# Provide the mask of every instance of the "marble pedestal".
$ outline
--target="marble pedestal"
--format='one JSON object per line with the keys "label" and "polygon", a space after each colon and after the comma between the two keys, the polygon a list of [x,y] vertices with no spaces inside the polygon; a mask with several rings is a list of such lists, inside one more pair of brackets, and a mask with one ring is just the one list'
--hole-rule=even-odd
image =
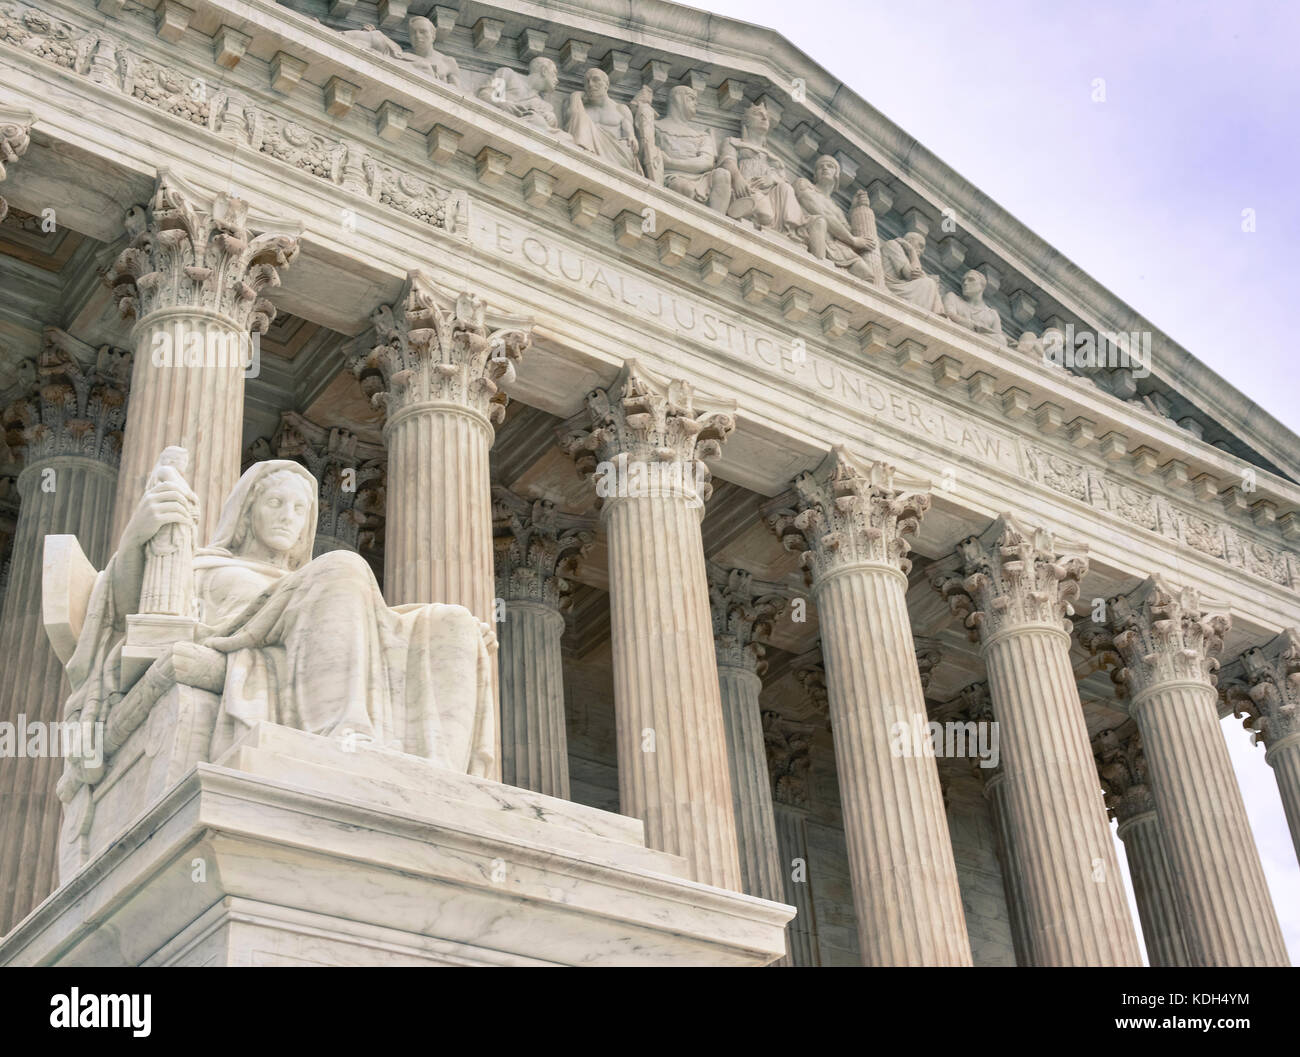
{"label": "marble pedestal", "polygon": [[197,763],[0,943],[0,965],[539,965],[764,965],[785,954],[784,928],[794,908],[691,881],[686,859],[644,847],[641,821],[433,767],[422,759],[262,723],[214,763]]}

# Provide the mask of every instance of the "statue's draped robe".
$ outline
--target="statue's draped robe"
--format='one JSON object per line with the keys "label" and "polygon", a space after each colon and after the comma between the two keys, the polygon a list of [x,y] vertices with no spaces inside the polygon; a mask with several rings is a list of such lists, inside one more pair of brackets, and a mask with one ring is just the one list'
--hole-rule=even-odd
{"label": "statue's draped robe", "polygon": [[[246,474],[228,500],[212,545],[197,552],[194,563],[200,618],[196,641],[226,655],[226,681],[207,759],[215,760],[249,725],[264,720],[326,736],[351,731],[458,772],[490,777],[495,759],[494,705],[491,690],[491,630],[461,606],[434,604],[387,607],[368,564],[352,551],[333,551],[309,561],[316,523],[315,507],[289,570],[244,557],[228,549],[234,526],[240,522],[260,468],[296,464],[260,463]],[[116,555],[96,579],[76,651],[67,668],[72,691],[64,713],[71,719],[104,720],[121,693],[117,662],[125,635],[125,613],[117,611],[112,583]]]}
{"label": "statue's draped robe", "polygon": [[1002,331],[1000,317],[996,310],[986,304],[977,308],[958,295],[950,292],[944,298],[944,305],[946,313],[951,320],[979,333],[984,333],[998,338],[1002,338]]}
{"label": "statue's draped robe", "polygon": [[[734,193],[731,215],[737,215],[737,206],[748,197],[764,200],[772,218],[771,227],[781,233],[795,235],[807,220],[791,186],[786,178],[783,164],[777,156],[766,147],[739,137],[730,137],[724,141],[722,159],[733,159],[741,176],[749,186],[750,196]],[[748,217],[750,210],[742,208],[740,214]]]}
{"label": "statue's draped robe", "polygon": [[907,301],[929,311],[942,315],[944,311],[938,282],[934,277],[927,275],[911,278],[911,269],[920,267],[919,257],[914,248],[905,239],[897,238],[885,242],[882,248],[882,260],[886,287],[892,292]]}

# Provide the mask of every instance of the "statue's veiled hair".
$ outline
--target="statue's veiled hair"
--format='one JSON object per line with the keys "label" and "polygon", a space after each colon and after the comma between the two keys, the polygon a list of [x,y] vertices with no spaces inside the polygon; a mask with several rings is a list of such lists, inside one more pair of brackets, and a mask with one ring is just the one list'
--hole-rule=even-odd
{"label": "statue's veiled hair", "polygon": [[254,503],[273,479],[285,474],[297,477],[306,487],[310,501],[310,507],[301,536],[290,549],[287,559],[287,567],[291,572],[311,561],[318,520],[318,482],[310,472],[298,463],[287,460],[267,460],[253,465],[243,475],[224,503],[219,521],[208,545],[199,554],[238,555],[251,531],[251,513]]}

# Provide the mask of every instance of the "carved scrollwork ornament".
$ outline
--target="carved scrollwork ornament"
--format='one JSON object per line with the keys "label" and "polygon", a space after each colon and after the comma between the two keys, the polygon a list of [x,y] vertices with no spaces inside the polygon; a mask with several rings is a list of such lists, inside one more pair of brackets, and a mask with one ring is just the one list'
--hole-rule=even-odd
{"label": "carved scrollwork ornament", "polygon": [[420,271],[412,271],[396,304],[377,308],[371,315],[375,344],[351,356],[350,367],[373,406],[387,410],[390,419],[400,409],[426,403],[450,403],[469,409],[493,425],[503,420],[508,399],[501,387],[515,381],[515,366],[531,343],[531,324],[522,320],[499,321],[501,325],[490,328],[483,299],[466,290],[454,295]]}
{"label": "carved scrollwork ornament", "polygon": [[1253,732],[1255,742],[1273,751],[1285,741],[1300,740],[1300,630],[1285,629],[1266,644],[1247,649],[1233,662],[1223,668],[1220,674],[1221,694],[1236,716],[1243,719],[1243,727]]}
{"label": "carved scrollwork ornament", "polygon": [[1059,544],[1046,529],[1025,527],[1010,514],[1004,514],[978,536],[967,537],[956,546],[959,573],[944,572],[933,578],[931,583],[944,596],[954,614],[961,617],[972,641],[985,642],[1004,628],[1026,625],[1042,625],[1072,631],[1073,602],[1079,595],[1079,581],[1089,567],[1081,545]]}
{"label": "carved scrollwork ornament", "polygon": [[707,570],[715,644],[719,663],[747,669],[761,677],[767,671],[766,649],[762,641],[770,635],[774,624],[788,606],[788,594],[781,585],[755,579],[749,571],[737,568],[729,569],[710,561]]}
{"label": "carved scrollwork ornament", "polygon": [[711,476],[706,460],[719,457],[723,441],[735,429],[735,401],[715,401],[697,393],[691,382],[654,376],[635,360],[630,360],[609,389],[594,389],[587,394],[585,408],[556,430],[561,448],[574,459],[579,475],[595,477],[598,509],[610,498],[666,497],[684,499],[701,513],[712,492]]}
{"label": "carved scrollwork ornament", "polygon": [[911,568],[909,536],[914,535],[930,505],[930,497],[919,489],[928,488],[928,482],[906,478],[883,461],[860,465],[842,446],[835,446],[817,470],[798,475],[791,493],[767,507],[767,522],[788,551],[802,552],[802,563],[808,583],[815,585],[834,571],[857,564],[887,565],[906,575]]}
{"label": "carved scrollwork ornament", "polygon": [[130,379],[131,353],[105,345],[94,351],[57,328],[46,328],[39,358],[22,363],[18,375],[30,392],[3,409],[4,440],[10,451],[29,466],[43,459],[61,456],[82,456],[116,467],[120,458]]}
{"label": "carved scrollwork ornament", "polygon": [[581,560],[590,551],[595,539],[593,519],[563,513],[548,499],[526,499],[501,486],[493,486],[492,493],[495,572],[498,593],[506,600],[542,603],[562,613],[570,606],[572,588],[568,578],[574,574]]}
{"label": "carved scrollwork ornament", "polygon": [[253,234],[247,202],[223,192],[205,202],[193,190],[183,187],[174,176],[163,172],[149,205],[132,207],[125,222],[130,242],[104,276],[124,317],[142,320],[158,310],[189,307],[214,312],[230,320],[237,328],[265,334],[275,316],[275,308],[261,293],[280,284],[279,269],[289,266],[299,253],[296,235],[275,233]]}
{"label": "carved scrollwork ornament", "polygon": [[1225,614],[1203,612],[1200,594],[1193,588],[1172,586],[1159,577],[1151,577],[1129,593],[1110,599],[1107,604],[1107,635],[1092,633],[1084,641],[1094,653],[1105,651],[1111,654],[1112,678],[1120,697],[1130,700],[1158,684],[1169,682],[1199,682],[1213,688],[1220,663],[1214,655],[1220,651],[1232,620]]}

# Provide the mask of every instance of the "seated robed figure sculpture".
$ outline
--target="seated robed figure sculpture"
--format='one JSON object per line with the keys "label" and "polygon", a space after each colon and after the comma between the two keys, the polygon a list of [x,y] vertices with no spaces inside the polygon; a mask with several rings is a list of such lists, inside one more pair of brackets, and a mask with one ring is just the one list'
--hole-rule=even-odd
{"label": "seated robed figure sculpture", "polygon": [[67,665],[72,694],[64,715],[102,718],[127,689],[121,653],[147,587],[148,562],[179,558],[190,566],[194,615],[192,635],[167,647],[177,652],[210,651],[208,660],[225,661],[221,697],[207,758],[214,761],[253,724],[263,720],[326,736],[346,735],[421,757],[460,773],[490,777],[495,763],[495,737],[491,671],[495,642],[493,630],[462,606],[433,603],[388,607],[368,563],[353,551],[331,551],[312,559],[317,520],[318,482],[302,465],[272,459],[249,467],[226,500],[214,534],[206,547],[191,551],[175,541],[197,524],[198,500],[179,469],[164,457],[155,469],[109,563],[96,578],[74,653]]}

